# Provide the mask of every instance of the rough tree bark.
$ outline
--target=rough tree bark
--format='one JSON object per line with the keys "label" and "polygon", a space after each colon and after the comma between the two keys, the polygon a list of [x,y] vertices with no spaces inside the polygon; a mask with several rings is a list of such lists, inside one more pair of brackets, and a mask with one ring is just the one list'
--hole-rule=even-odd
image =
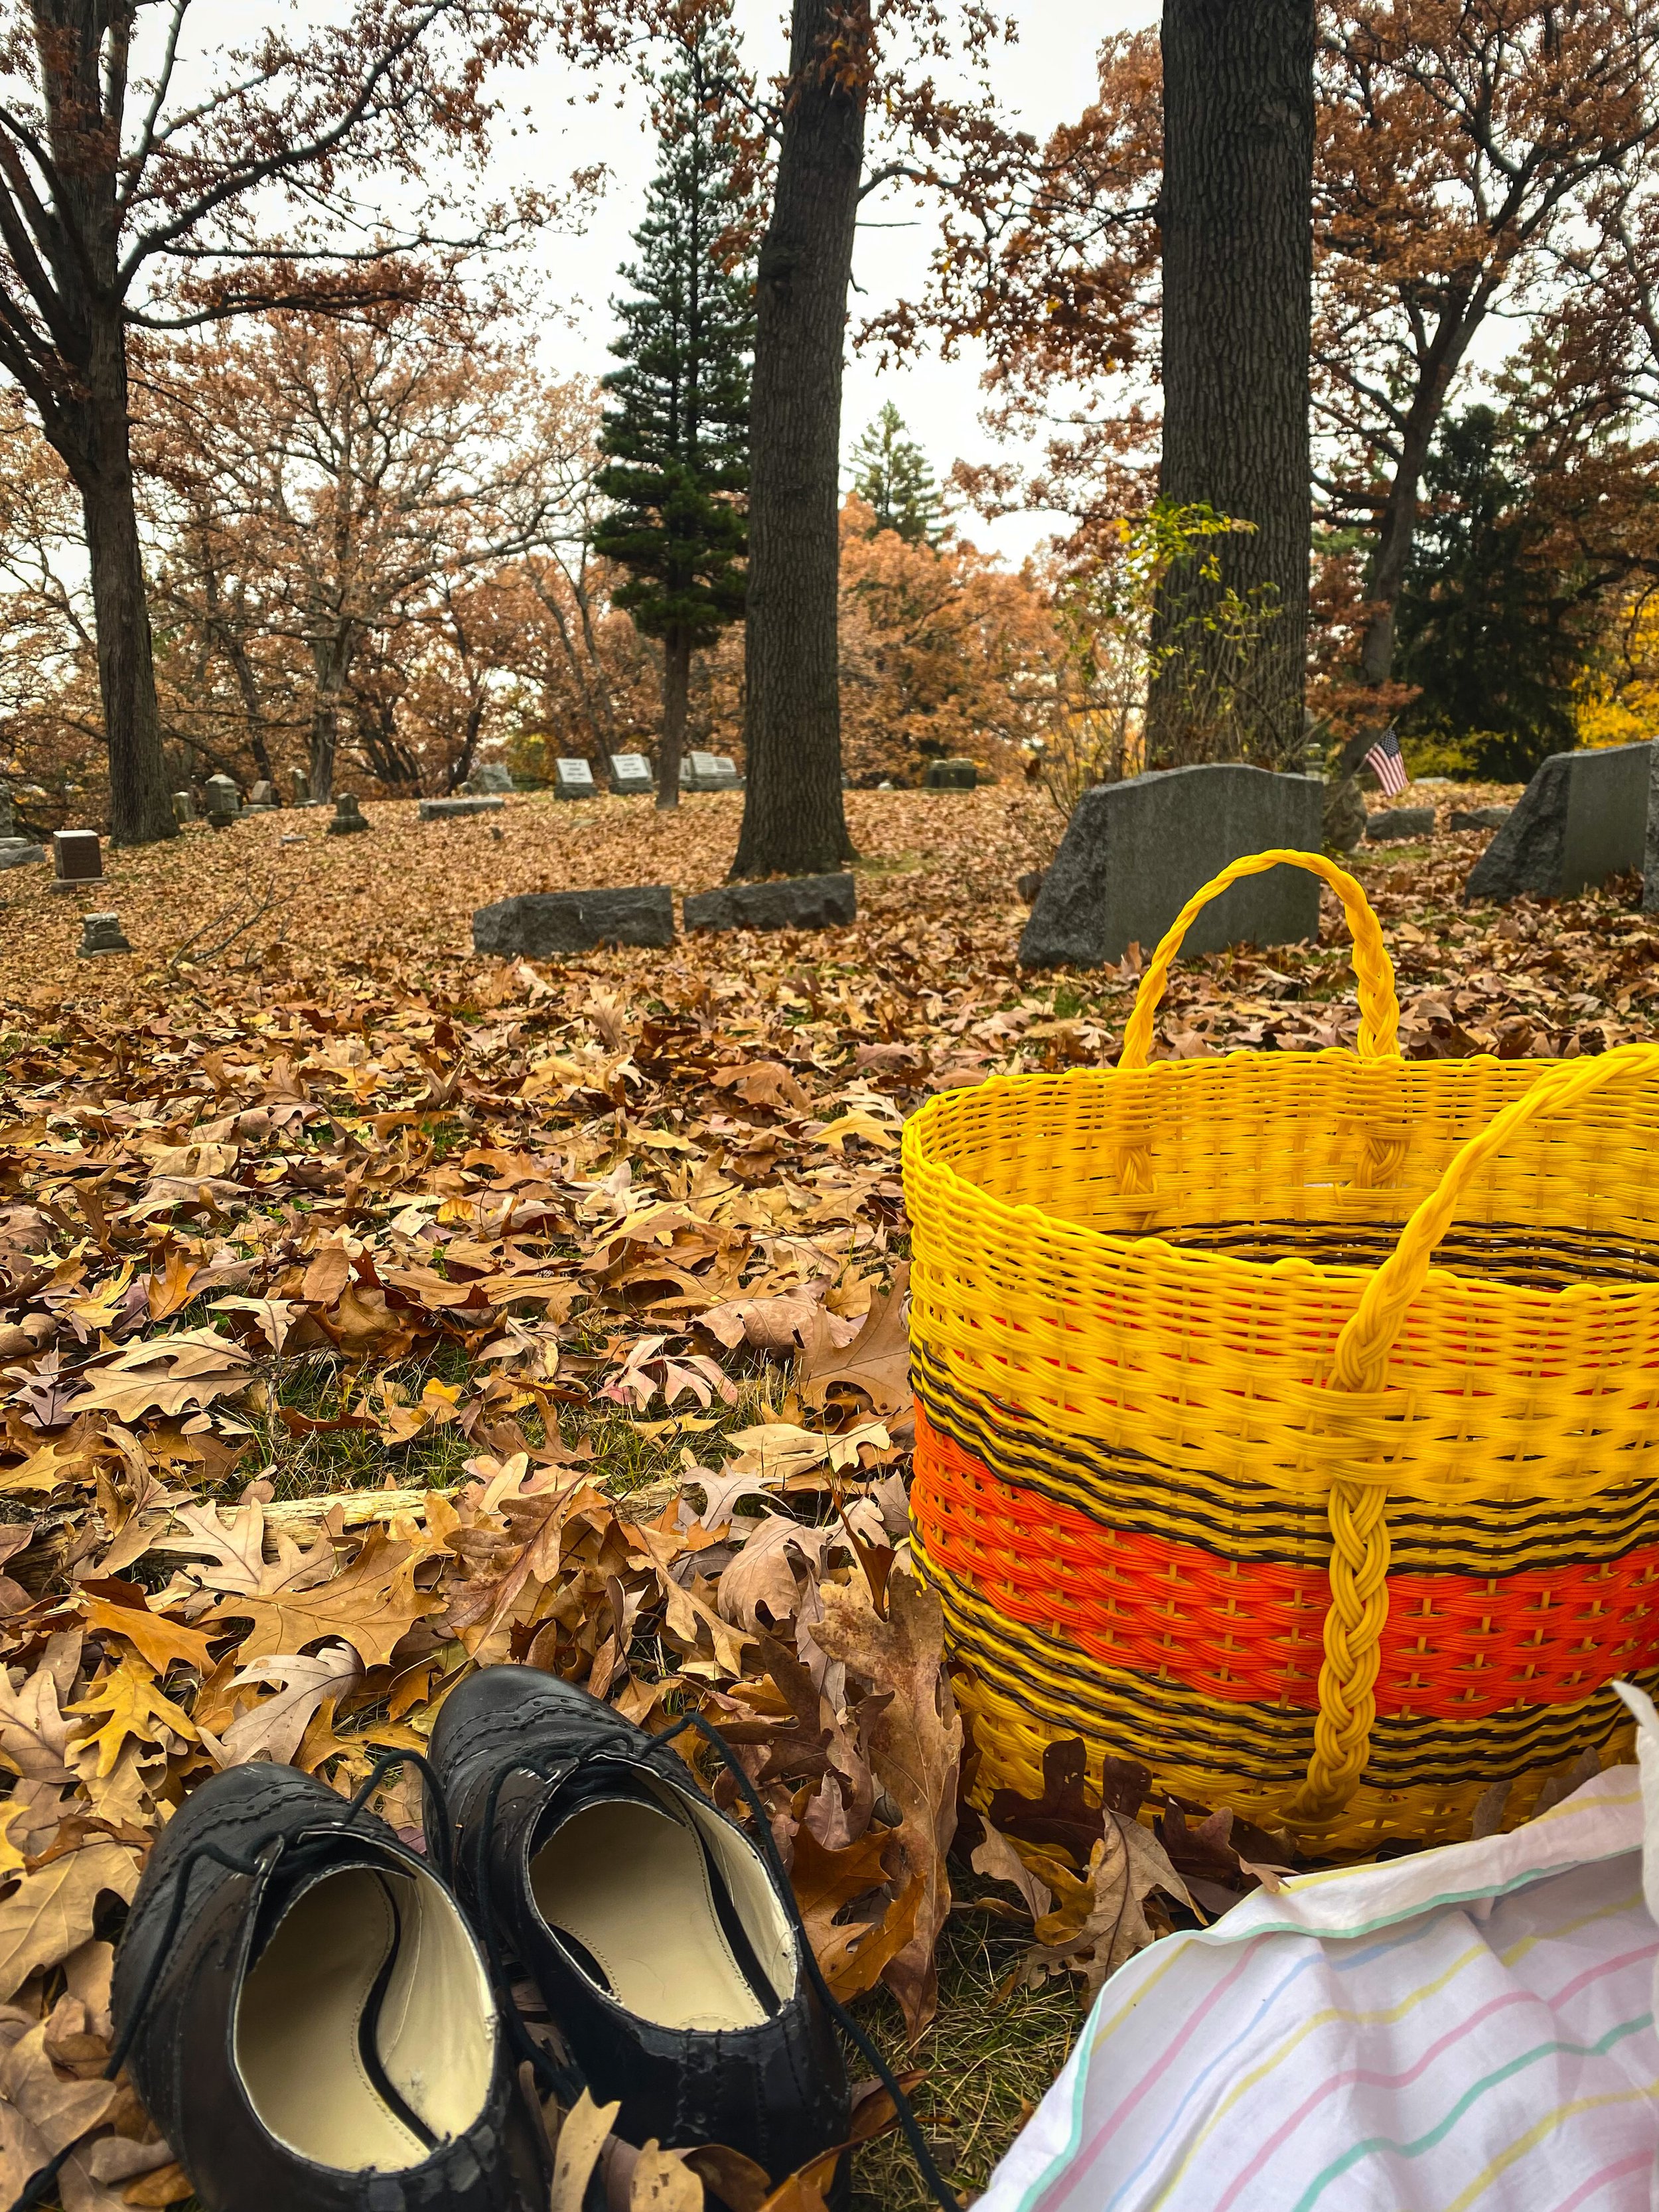
{"label": "rough tree bark", "polygon": [[757,339],[753,374],[745,662],[745,802],[733,877],[830,871],[852,856],[842,800],[838,663],[839,471],[844,336],[865,137],[864,57],[871,35],[871,0],[793,0],[789,95],[783,121],[773,208],[758,259]]}
{"label": "rough tree bark", "polygon": [[[1163,268],[1163,498],[1182,504],[1201,502],[1255,528],[1207,542],[1218,554],[1220,584],[1206,586],[1188,562],[1173,569],[1160,598],[1153,642],[1170,650],[1154,680],[1148,714],[1148,765],[1231,755],[1291,766],[1302,755],[1311,506],[1309,430],[1312,246],[1315,0],[1164,0],[1163,16],[1164,167],[1159,209]],[[1226,630],[1205,626],[1219,592],[1230,586],[1270,617],[1247,650],[1242,671]],[[1217,700],[1229,704],[1221,726],[1200,726]]]}
{"label": "rough tree bark", "polygon": [[680,769],[684,749],[692,647],[688,633],[671,630],[663,638],[663,724],[659,751],[656,806],[659,811],[677,809],[680,793]]}

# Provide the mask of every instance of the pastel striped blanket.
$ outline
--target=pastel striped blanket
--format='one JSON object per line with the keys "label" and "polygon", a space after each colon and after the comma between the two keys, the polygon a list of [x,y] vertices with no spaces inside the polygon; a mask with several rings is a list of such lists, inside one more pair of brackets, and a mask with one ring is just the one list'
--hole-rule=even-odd
{"label": "pastel striped blanket", "polygon": [[[1650,2212],[1659,2136],[1659,2047],[1653,2024],[1658,1929],[1643,1899],[1644,1805],[1635,1767],[1607,1771],[1548,1814],[1507,1836],[1296,1881],[1274,1896],[1258,1891],[1209,1929],[1165,1938],[1107,1983],[1066,2068],[994,2177],[977,2212]],[[1640,1747],[1659,1832],[1659,1738],[1643,1730]]]}

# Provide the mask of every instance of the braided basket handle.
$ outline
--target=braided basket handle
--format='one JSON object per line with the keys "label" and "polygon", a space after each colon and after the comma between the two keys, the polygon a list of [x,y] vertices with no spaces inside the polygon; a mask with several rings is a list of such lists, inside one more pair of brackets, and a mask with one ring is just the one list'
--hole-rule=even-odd
{"label": "braided basket handle", "polygon": [[1397,1057],[1399,1012],[1392,966],[1376,918],[1358,881],[1322,854],[1289,848],[1274,848],[1234,861],[1189,898],[1160,942],[1141,981],[1118,1064],[1121,1072],[1144,1066],[1152,1044],[1155,1018],[1170,969],[1189,927],[1200,910],[1238,879],[1264,872],[1279,865],[1297,866],[1322,878],[1340,898],[1353,941],[1353,959],[1362,1021],[1358,1043],[1361,1058]]}
{"label": "braided basket handle", "polygon": [[[1388,1617],[1387,1476],[1380,1480],[1345,1480],[1333,1484],[1328,1507],[1333,1539],[1330,1606],[1326,1617],[1315,1743],[1305,1784],[1289,1815],[1293,1824],[1318,1823],[1340,1812],[1357,1790],[1368,1760],[1382,1631]],[[1411,1214],[1390,1256],[1376,1269],[1337,1340],[1329,1388],[1367,1394],[1382,1389],[1389,1359],[1412,1303],[1424,1286],[1435,1254],[1472,1179],[1521,1128],[1545,1115],[1567,1109],[1624,1076],[1659,1073],[1659,1045],[1638,1043],[1572,1063],[1547,1076],[1501,1111],[1454,1155],[1435,1191]]]}

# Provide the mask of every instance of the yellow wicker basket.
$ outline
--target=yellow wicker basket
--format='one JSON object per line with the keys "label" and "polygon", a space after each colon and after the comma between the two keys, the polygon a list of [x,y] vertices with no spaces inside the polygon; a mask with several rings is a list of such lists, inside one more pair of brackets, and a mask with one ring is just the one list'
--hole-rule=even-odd
{"label": "yellow wicker basket", "polygon": [[[1659,1663],[1659,1182],[1650,1138],[1659,1119],[1659,1046],[1634,1046],[1572,1062],[1401,1060],[1391,964],[1360,885],[1321,855],[1276,850],[1235,864],[1188,902],[1145,974],[1118,1069],[999,1079],[930,1102],[907,1127],[903,1171],[914,1236],[911,1324],[918,1433],[912,1536],[918,1563],[941,1591],[981,1759],[978,1789],[1038,1789],[1044,1744],[1066,1736],[1150,1766],[1158,1787],[1339,1851],[1464,1835],[1483,1791],[1510,1780],[1510,1820],[1523,1815],[1553,1770],[1629,1742],[1613,1678],[1655,1682]],[[1169,969],[1193,916],[1234,879],[1282,863],[1314,870],[1339,893],[1352,927],[1363,1022],[1358,1050],[1147,1063],[1155,1015]]]}

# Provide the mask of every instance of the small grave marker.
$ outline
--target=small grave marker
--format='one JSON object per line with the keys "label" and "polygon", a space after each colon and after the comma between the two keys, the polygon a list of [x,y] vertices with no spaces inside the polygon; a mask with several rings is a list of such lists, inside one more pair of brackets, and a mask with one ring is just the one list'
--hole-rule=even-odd
{"label": "small grave marker", "polygon": [[217,830],[227,827],[239,817],[241,809],[239,792],[234,780],[223,774],[218,774],[206,780],[204,788],[206,816],[210,826]]}
{"label": "small grave marker", "polygon": [[78,957],[90,957],[108,954],[128,953],[133,950],[121,930],[118,915],[112,912],[86,915],[82,919],[82,940],[78,951]]}
{"label": "small grave marker", "polygon": [[311,783],[308,775],[303,769],[294,772],[291,781],[292,784],[295,805],[301,806],[310,805],[312,799]]}
{"label": "small grave marker", "polygon": [[501,797],[459,797],[456,798],[423,799],[419,803],[418,817],[421,822],[440,821],[501,812],[506,803]]}
{"label": "small grave marker", "polygon": [[196,812],[192,795],[188,790],[172,793],[172,805],[175,823],[181,827],[196,820]]}
{"label": "small grave marker", "polygon": [[979,779],[976,763],[963,757],[929,762],[924,774],[923,788],[929,790],[972,790],[977,787]]}
{"label": "small grave marker", "polygon": [[47,856],[44,848],[24,836],[6,836],[0,839],[0,871],[45,861]]}
{"label": "small grave marker", "polygon": [[275,784],[268,780],[259,780],[252,787],[246,804],[250,810],[275,810],[280,804]]}
{"label": "small grave marker", "polygon": [[1452,831],[1492,830],[1499,829],[1508,821],[1513,811],[1510,806],[1489,805],[1467,810],[1453,810],[1449,816],[1449,826]]}
{"label": "small grave marker", "polygon": [[559,800],[576,800],[597,796],[597,787],[589,763],[585,758],[561,757],[555,762],[555,796]]}
{"label": "small grave marker", "polygon": [[515,788],[511,773],[506,763],[501,762],[489,762],[476,767],[464,787],[465,792],[471,796],[500,795],[513,793]]}
{"label": "small grave marker", "polygon": [[611,788],[617,795],[646,795],[654,792],[654,779],[648,759],[641,752],[630,752],[610,755]]}
{"label": "small grave marker", "polygon": [[100,881],[103,876],[101,846],[97,832],[90,830],[72,830],[56,832],[53,836],[54,881],[52,887],[55,890],[71,891],[83,884]]}
{"label": "small grave marker", "polygon": [[335,814],[327,825],[327,835],[340,836],[366,832],[371,826],[368,818],[362,812],[357,798],[353,793],[337,795]]}
{"label": "small grave marker", "polygon": [[1435,826],[1435,809],[1431,807],[1380,810],[1370,814],[1366,824],[1366,837],[1372,842],[1401,842],[1432,836]]}
{"label": "small grave marker", "polygon": [[693,749],[682,761],[680,776],[682,787],[697,793],[738,789],[739,782],[734,760],[729,757],[716,756],[706,750]]}

